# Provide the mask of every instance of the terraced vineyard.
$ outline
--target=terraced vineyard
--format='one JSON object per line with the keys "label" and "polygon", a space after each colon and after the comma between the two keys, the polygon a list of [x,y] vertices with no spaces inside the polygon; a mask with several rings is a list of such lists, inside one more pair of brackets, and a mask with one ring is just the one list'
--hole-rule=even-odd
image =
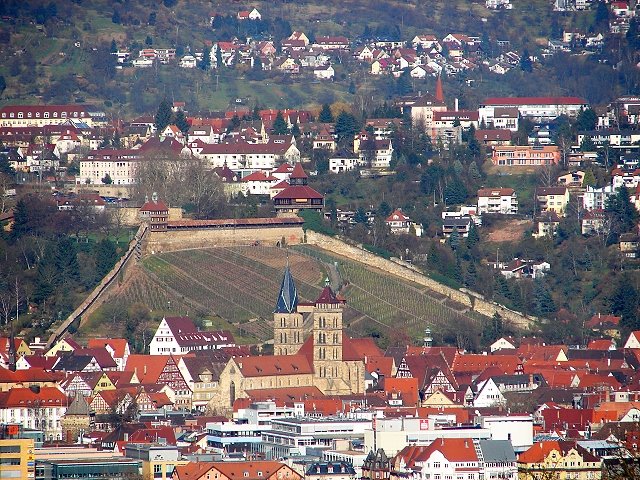
{"label": "terraced vineyard", "polygon": [[[381,271],[313,247],[300,245],[293,248],[326,263],[337,264],[340,273],[346,285],[344,292],[350,306],[389,329],[403,326],[411,336],[419,336],[427,324],[437,331],[443,331],[462,323],[476,323],[478,315],[469,315],[465,306],[452,301],[443,295],[422,286],[387,275]],[[352,323],[349,328],[359,333],[370,329],[360,328]]]}
{"label": "terraced vineyard", "polygon": [[142,260],[137,272],[129,279],[119,298],[128,304],[140,302],[161,313],[170,305],[172,310],[208,317],[220,317],[248,338],[264,341],[272,338],[272,313],[285,266],[289,263],[302,301],[311,301],[316,298],[328,276],[344,284],[342,292],[348,302],[343,322],[351,335],[368,335],[386,337],[401,329],[414,338],[420,337],[426,325],[430,325],[435,333],[453,329],[460,324],[476,323],[477,316],[466,312],[463,306],[452,303],[444,296],[381,271],[310,246],[297,246],[291,249],[260,246],[202,249],[171,252],[150,256]]}

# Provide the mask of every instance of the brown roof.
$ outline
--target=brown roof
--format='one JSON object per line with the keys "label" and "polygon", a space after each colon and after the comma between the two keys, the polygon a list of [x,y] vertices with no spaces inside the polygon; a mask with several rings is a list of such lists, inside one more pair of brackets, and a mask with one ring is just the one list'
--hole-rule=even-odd
{"label": "brown roof", "polygon": [[478,197],[487,197],[508,196],[512,196],[515,191],[511,188],[493,188],[495,189],[488,188],[478,189]]}
{"label": "brown roof", "polygon": [[243,375],[247,377],[274,376],[308,374],[313,373],[313,369],[311,364],[305,355],[298,354],[296,355],[285,355],[265,356],[245,357],[235,360]]}

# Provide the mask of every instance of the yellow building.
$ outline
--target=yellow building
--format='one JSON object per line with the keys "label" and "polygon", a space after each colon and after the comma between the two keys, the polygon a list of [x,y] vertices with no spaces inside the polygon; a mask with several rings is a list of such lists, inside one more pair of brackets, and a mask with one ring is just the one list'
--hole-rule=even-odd
{"label": "yellow building", "polygon": [[539,212],[553,212],[559,216],[565,216],[570,198],[569,188],[563,186],[558,187],[539,187],[536,191],[536,199],[539,210]]}
{"label": "yellow building", "polygon": [[549,478],[560,480],[597,480],[601,479],[602,460],[589,452],[574,441],[544,441],[536,443],[526,451],[521,454],[518,459],[518,480],[541,480]]}
{"label": "yellow building", "polygon": [[143,444],[130,443],[125,446],[125,457],[142,460],[142,478],[145,480],[164,480],[171,479],[174,471],[177,466],[185,465],[189,463],[187,460],[182,460],[177,447],[169,445]]}
{"label": "yellow building", "polygon": [[0,425],[0,478],[5,479],[31,479],[35,478],[35,470],[34,439],[17,438],[20,436],[21,426],[9,424],[10,425]]}

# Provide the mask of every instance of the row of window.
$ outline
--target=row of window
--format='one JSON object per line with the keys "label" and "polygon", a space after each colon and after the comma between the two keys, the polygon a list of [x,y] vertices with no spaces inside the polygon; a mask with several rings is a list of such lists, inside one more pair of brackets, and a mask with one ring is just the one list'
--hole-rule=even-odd
{"label": "row of window", "polygon": [[[80,116],[78,111],[74,112],[69,112],[69,114],[66,112],[60,112],[60,118],[74,117],[76,118],[85,116],[85,112],[80,112]],[[2,118],[15,118],[13,111],[9,113],[8,117],[6,112],[2,112]],[[17,112],[17,119],[25,118],[24,112]],[[43,114],[43,118],[50,118],[50,112],[45,111]],[[32,112],[27,112],[26,118],[32,118],[33,116]],[[52,118],[58,118],[58,112],[52,112]],[[40,118],[40,112],[35,112],[35,118]]]}

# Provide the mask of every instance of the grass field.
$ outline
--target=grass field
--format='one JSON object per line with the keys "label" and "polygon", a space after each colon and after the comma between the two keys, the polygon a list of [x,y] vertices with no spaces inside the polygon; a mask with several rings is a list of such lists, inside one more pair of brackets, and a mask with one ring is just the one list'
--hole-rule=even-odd
{"label": "grass field", "polygon": [[[476,317],[466,312],[464,307],[431,290],[314,247],[298,246],[291,249],[259,246],[251,247],[217,248],[171,252],[150,256],[144,259],[124,285],[120,286],[113,299],[127,305],[143,303],[159,316],[168,313],[178,313],[206,319],[216,328],[229,328],[245,342],[262,342],[272,339],[272,314],[285,266],[288,262],[292,271],[301,301],[314,301],[328,276],[335,279],[336,268],[343,285],[342,294],[348,299],[344,315],[344,323],[348,333],[354,336],[372,336],[378,338],[383,346],[399,331],[414,339],[420,339],[427,324],[438,334],[444,335],[458,324],[475,323]],[[83,331],[104,328],[90,318],[82,327]]]}

